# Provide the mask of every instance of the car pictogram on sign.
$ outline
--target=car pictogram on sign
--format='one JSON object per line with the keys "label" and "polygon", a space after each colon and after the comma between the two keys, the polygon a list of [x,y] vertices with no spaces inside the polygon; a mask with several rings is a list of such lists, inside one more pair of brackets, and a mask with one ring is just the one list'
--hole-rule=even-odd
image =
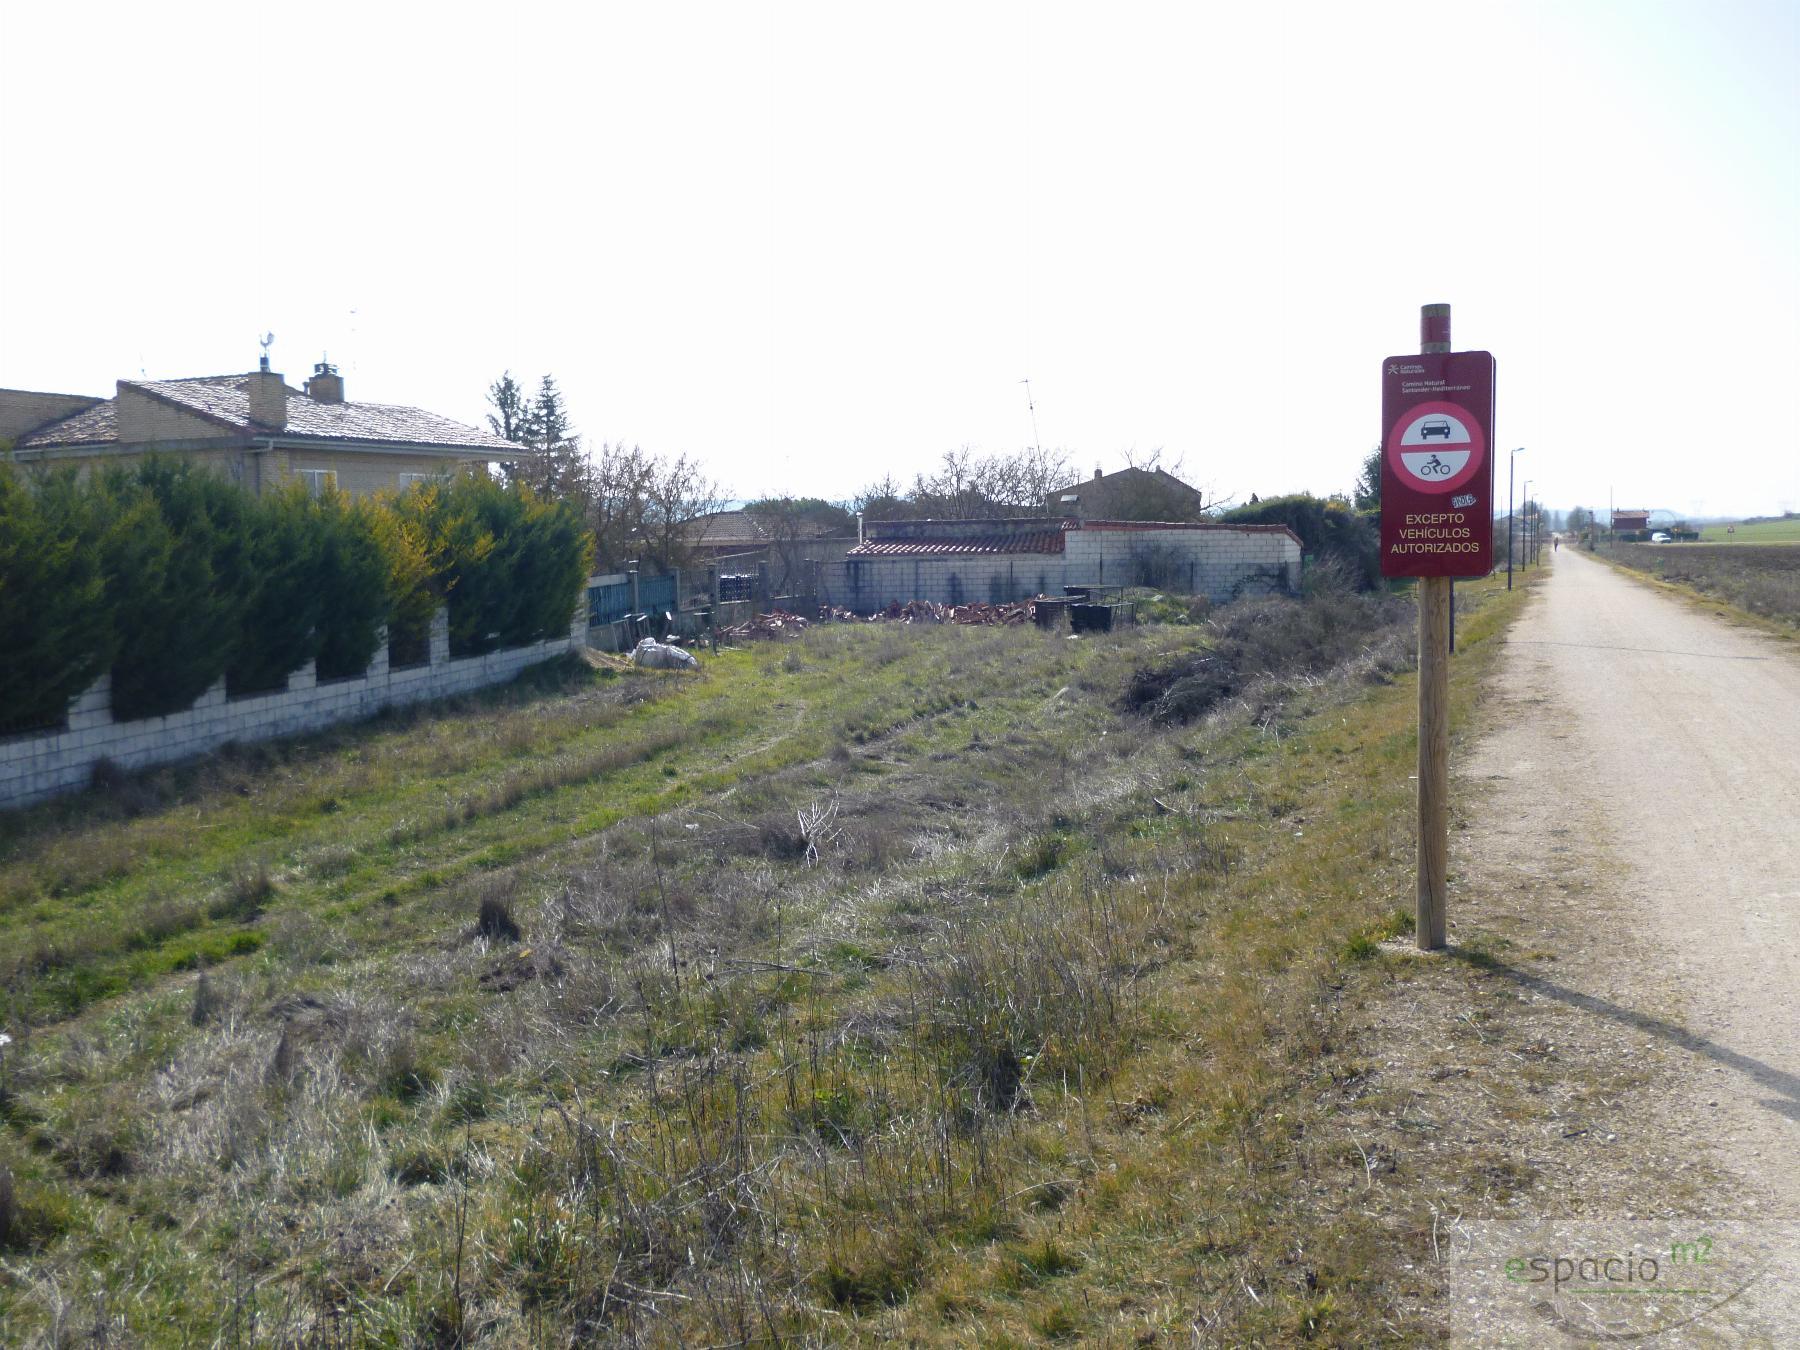
{"label": "car pictogram on sign", "polygon": [[1446,419],[1439,418],[1426,421],[1420,429],[1419,436],[1423,439],[1434,437],[1440,437],[1448,441],[1452,435],[1451,423]]}

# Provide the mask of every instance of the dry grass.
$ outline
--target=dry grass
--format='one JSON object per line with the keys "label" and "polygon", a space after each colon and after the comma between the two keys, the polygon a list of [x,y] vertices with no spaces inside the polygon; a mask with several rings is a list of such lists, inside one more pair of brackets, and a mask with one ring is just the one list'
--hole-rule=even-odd
{"label": "dry grass", "polygon": [[[1357,1247],[1362,1221],[1314,1201],[1310,1181],[1366,1178],[1365,1163],[1308,1151],[1320,1084],[1347,1051],[1331,998],[1392,907],[1367,881],[1400,848],[1382,806],[1405,787],[1404,690],[1364,698],[1368,669],[1275,659],[1199,723],[1160,730],[1118,707],[1134,668],[1165,664],[1208,630],[1154,630],[1078,642],[1017,630],[901,631],[844,627],[721,659],[676,697],[619,697],[618,679],[336,742],[335,753],[284,750],[244,781],[265,811],[232,813],[234,788],[173,787],[162,813],[45,814],[17,833],[0,885],[51,945],[71,930],[61,907],[129,907],[145,946],[74,959],[116,977],[96,999],[49,1000],[34,968],[15,968],[12,1019],[25,1028],[0,1144],[31,1236],[24,1259],[0,1266],[0,1336],[50,1338],[116,1319],[123,1335],[419,1343],[639,1340],[689,1344],[891,1337],[983,1343],[1116,1335],[1212,1340],[1381,1339],[1392,1332],[1394,1263]],[[255,947],[195,973],[167,958],[222,931],[256,936]],[[230,842],[194,862],[172,848],[196,808],[217,812]],[[62,854],[90,837],[105,865],[85,871]]]}
{"label": "dry grass", "polygon": [[1763,619],[1776,621],[1791,630],[1800,625],[1800,547],[1792,544],[1683,544],[1677,545],[1622,544],[1598,551],[1599,557],[1737,607]]}

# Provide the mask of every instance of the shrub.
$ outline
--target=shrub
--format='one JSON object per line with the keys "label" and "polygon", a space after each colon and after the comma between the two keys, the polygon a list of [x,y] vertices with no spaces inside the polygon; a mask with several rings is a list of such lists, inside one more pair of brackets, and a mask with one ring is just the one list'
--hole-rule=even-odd
{"label": "shrub", "polygon": [[116,649],[101,562],[101,539],[106,529],[93,497],[69,472],[47,475],[30,482],[0,467],[0,649],[7,657],[0,665],[0,732],[60,723],[73,700],[107,668]]}
{"label": "shrub", "polygon": [[1288,526],[1301,539],[1303,554],[1321,564],[1333,563],[1353,579],[1357,589],[1370,590],[1380,586],[1379,532],[1375,517],[1354,513],[1345,502],[1301,494],[1267,499],[1226,512],[1221,519],[1233,524],[1278,524]]}
{"label": "shrub", "polygon": [[521,938],[521,931],[505,902],[495,897],[490,896],[481,899],[475,930],[476,935],[492,940],[517,941]]}
{"label": "shrub", "polygon": [[591,541],[573,505],[543,501],[519,483],[503,486],[480,474],[464,473],[446,483],[421,485],[398,500],[396,508],[433,566],[433,589],[449,606],[450,647],[456,655],[477,654],[555,636],[567,630],[590,559]]}
{"label": "shrub", "polygon": [[243,515],[250,586],[240,638],[227,673],[228,688],[235,694],[282,688],[288,675],[319,655],[321,619],[352,598],[338,592],[323,574],[326,521],[317,504],[299,483],[262,497],[248,499]]}
{"label": "shrub", "polygon": [[58,725],[72,700],[110,667],[114,716],[123,722],[184,711],[223,675],[234,694],[280,688],[290,674],[316,658],[320,678],[354,677],[366,671],[388,625],[399,663],[424,660],[433,614],[448,602],[454,648],[464,655],[566,634],[588,566],[591,542],[576,510],[472,473],[392,499],[354,501],[333,491],[314,501],[298,485],[260,498],[189,462],[152,457],[79,479],[69,471],[30,478],[0,467],[0,651],[0,733]]}
{"label": "shrub", "polygon": [[1358,594],[1323,587],[1298,600],[1279,598],[1238,602],[1221,610],[1213,621],[1219,635],[1213,645],[1135,672],[1121,706],[1165,724],[1192,721],[1264,677],[1318,676],[1358,657],[1366,657],[1379,669],[1400,669],[1410,659],[1406,621],[1410,608],[1404,600],[1383,594]]}
{"label": "shrub", "polygon": [[393,564],[383,540],[384,508],[375,502],[353,501],[335,491],[326,494],[317,505],[321,534],[320,591],[330,598],[320,619],[316,669],[322,680],[363,675],[381,642],[383,626],[389,623],[394,609]]}
{"label": "shrub", "polygon": [[[432,543],[424,511],[416,504],[404,506],[394,498],[384,498],[367,506],[366,521],[384,560],[390,658],[394,665],[421,664],[429,658],[429,629],[440,602],[435,583],[438,557]],[[404,497],[411,498],[432,489],[414,486]]]}
{"label": "shrub", "polygon": [[115,717],[128,721],[184,710],[224,674],[237,648],[254,579],[250,566],[246,520],[251,499],[228,481],[184,463],[151,457],[134,469],[114,468],[104,474],[99,488],[112,521],[105,558],[109,598],[119,645],[113,669],[112,701]]}

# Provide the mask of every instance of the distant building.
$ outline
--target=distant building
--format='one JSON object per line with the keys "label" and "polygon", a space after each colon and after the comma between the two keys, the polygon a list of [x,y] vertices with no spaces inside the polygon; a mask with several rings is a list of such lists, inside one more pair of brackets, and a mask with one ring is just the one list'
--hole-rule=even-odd
{"label": "distant building", "polygon": [[1149,470],[1131,467],[1107,475],[1097,468],[1092,479],[1056,490],[1046,497],[1046,515],[1081,520],[1183,521],[1198,519],[1205,505],[1203,494],[1162,469]]}
{"label": "distant building", "polygon": [[1633,533],[1647,531],[1650,527],[1649,523],[1651,512],[1647,509],[1641,510],[1614,510],[1611,514],[1611,529],[1616,533]]}
{"label": "distant building", "polygon": [[329,484],[354,495],[404,487],[417,480],[445,477],[461,465],[480,465],[517,456],[520,447],[479,429],[416,408],[346,401],[343,381],[335,367],[321,361],[303,389],[293,389],[274,371],[168,380],[118,380],[113,398],[102,398],[0,389],[0,446],[11,440],[10,462],[92,465],[127,461],[152,453],[172,455],[215,469],[255,493],[298,480],[317,492]]}

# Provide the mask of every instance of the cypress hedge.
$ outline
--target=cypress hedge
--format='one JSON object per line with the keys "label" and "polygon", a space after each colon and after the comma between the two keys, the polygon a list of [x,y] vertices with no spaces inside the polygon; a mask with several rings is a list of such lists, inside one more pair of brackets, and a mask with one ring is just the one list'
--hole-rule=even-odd
{"label": "cypress hedge", "polygon": [[219,476],[179,460],[151,458],[78,479],[73,472],[22,473],[0,463],[0,682],[0,734],[59,724],[72,701],[110,667],[115,719],[134,720],[183,710],[223,675],[232,694],[280,688],[290,673],[315,659],[321,679],[361,675],[389,629],[395,661],[424,660],[432,615],[441,603],[450,606],[453,651],[460,656],[564,634],[590,561],[591,541],[576,510],[470,472],[393,497],[353,500],[332,490],[315,500],[297,487],[254,498]]}
{"label": "cypress hedge", "polygon": [[566,502],[545,500],[517,481],[502,486],[484,475],[462,474],[447,482],[419,485],[400,499],[396,508],[429,561],[431,591],[448,605],[451,654],[473,655],[566,634],[591,558],[591,539],[576,509]]}
{"label": "cypress hedge", "polygon": [[109,665],[116,650],[102,565],[104,517],[71,471],[44,475],[29,483],[5,466],[0,466],[0,653],[0,734],[59,724],[71,704]]}

